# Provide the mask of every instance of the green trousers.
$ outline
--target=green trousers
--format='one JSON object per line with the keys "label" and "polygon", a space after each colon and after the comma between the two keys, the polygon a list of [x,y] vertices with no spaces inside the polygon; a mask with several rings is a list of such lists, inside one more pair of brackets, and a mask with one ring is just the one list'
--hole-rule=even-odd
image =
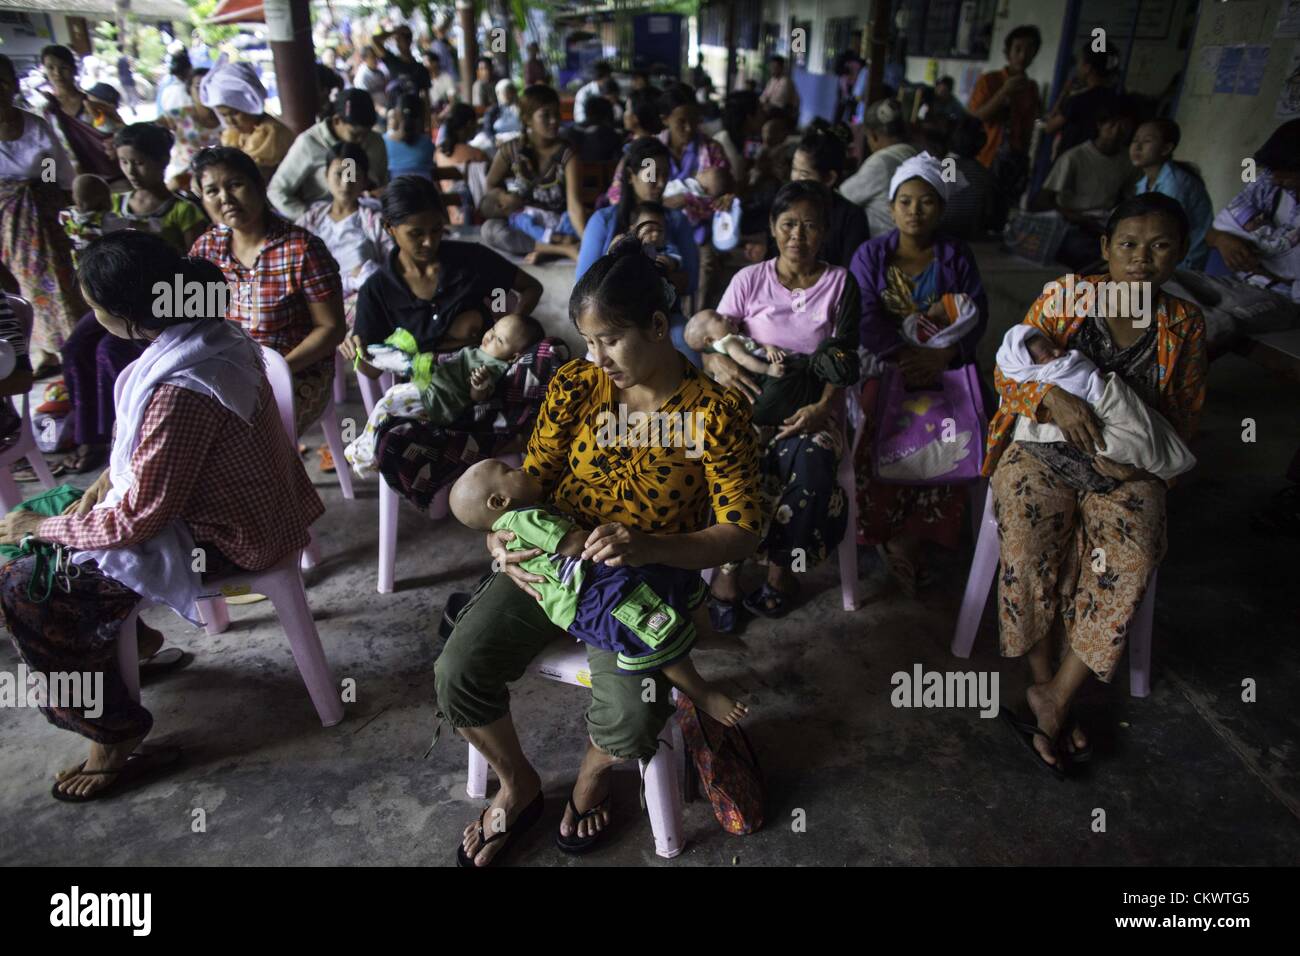
{"label": "green trousers", "polygon": [[[496,573],[484,582],[456,619],[455,627],[435,665],[435,684],[439,716],[456,728],[486,726],[509,713],[508,684],[524,676],[530,662],[549,644],[559,638],[574,640],[550,621],[537,601],[518,588],[505,573]],[[651,759],[657,751],[659,734],[674,710],[670,685],[659,672],[631,675],[618,669],[616,654],[587,646],[591,680],[591,702],[586,715],[589,736],[602,751],[620,759]],[[653,691],[645,681],[654,681]]]}

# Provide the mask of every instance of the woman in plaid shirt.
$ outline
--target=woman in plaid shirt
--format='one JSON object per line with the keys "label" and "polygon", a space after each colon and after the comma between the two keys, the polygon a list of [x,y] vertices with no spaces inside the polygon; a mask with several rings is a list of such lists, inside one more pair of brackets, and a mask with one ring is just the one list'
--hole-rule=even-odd
{"label": "woman in plaid shirt", "polygon": [[[58,775],[54,798],[75,803],[107,794],[127,779],[174,763],[179,755],[173,748],[136,752],[154,722],[150,713],[128,694],[116,665],[118,629],[143,594],[194,617],[193,598],[201,585],[193,556],[204,555],[203,574],[216,575],[269,568],[309,541],[308,526],[324,512],[322,504],[284,433],[259,351],[242,331],[210,315],[156,315],[155,283],[170,284],[174,278],[220,285],[224,278],[210,263],[184,258],[156,235],[130,230],[104,236],[87,248],[80,270],[81,289],[100,323],[113,335],[148,343],[140,359],[123,376],[111,468],[59,517],[18,510],[0,519],[0,544],[17,545],[26,537],[74,551],[70,576],[56,584],[40,572],[37,554],[25,554],[0,569],[0,610],[20,655],[33,672],[102,674],[102,688],[93,701],[50,701],[41,709],[52,723],[93,741],[87,759]],[[141,627],[141,659],[157,652],[161,635]]]}
{"label": "woman in plaid shirt", "polygon": [[322,416],[333,380],[334,350],[346,333],[339,266],[320,238],[278,216],[268,203],[265,185],[253,160],[237,148],[221,147],[199,151],[192,168],[192,179],[214,227],[198,238],[190,254],[210,261],[220,268],[235,293],[227,308],[227,319],[239,322],[256,342],[283,354],[294,376],[296,427],[299,434]]}

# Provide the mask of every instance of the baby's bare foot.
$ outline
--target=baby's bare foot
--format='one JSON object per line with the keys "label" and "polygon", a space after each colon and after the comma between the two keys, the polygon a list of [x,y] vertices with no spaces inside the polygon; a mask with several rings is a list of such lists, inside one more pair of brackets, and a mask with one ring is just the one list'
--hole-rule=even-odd
{"label": "baby's bare foot", "polygon": [[749,708],[744,703],[734,699],[719,691],[709,689],[699,699],[695,700],[696,705],[711,717],[727,726],[735,726],[749,713]]}

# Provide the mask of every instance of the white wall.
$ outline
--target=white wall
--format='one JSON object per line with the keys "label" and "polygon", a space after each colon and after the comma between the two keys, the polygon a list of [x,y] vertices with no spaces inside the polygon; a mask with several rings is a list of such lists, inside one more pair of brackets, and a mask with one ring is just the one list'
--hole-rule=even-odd
{"label": "white wall", "polygon": [[[1236,0],[1229,4],[1204,2],[1191,60],[1175,118],[1183,131],[1177,157],[1200,166],[1216,210],[1224,206],[1242,187],[1242,160],[1250,156],[1283,120],[1275,116],[1276,102],[1290,64],[1292,53],[1300,43],[1299,37],[1279,38],[1273,37],[1282,0]],[[1270,45],[1270,53],[1259,95],[1213,94],[1213,75],[1201,69],[1201,51],[1206,47],[1240,43]]]}

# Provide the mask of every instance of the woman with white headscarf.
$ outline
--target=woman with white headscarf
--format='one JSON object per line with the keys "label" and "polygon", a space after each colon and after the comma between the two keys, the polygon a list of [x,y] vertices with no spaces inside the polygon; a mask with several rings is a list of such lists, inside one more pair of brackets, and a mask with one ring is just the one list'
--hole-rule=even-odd
{"label": "woman with white headscarf", "polygon": [[[949,197],[966,185],[954,162],[922,153],[901,163],[890,180],[889,201],[895,228],[860,245],[849,267],[861,290],[860,344],[863,361],[865,430],[857,451],[859,543],[878,547],[891,581],[907,596],[914,594],[926,540],[954,549],[958,544],[964,497],[959,486],[883,484],[873,480],[874,416],[881,379],[887,365],[895,365],[910,389],[934,386],[941,372],[975,361],[976,348],[988,321],[988,304],[974,255],[964,242],[937,232],[938,223]],[[959,325],[967,330],[944,348],[922,343],[915,334],[917,313],[940,316],[928,321],[953,327],[940,341],[952,339]]]}
{"label": "woman with white headscarf", "polygon": [[294,134],[278,120],[263,111],[267,94],[254,67],[246,62],[230,63],[224,56],[200,82],[200,95],[203,105],[216,111],[224,127],[221,137],[221,145],[237,147],[254,159],[264,179],[268,181],[293,144]]}

